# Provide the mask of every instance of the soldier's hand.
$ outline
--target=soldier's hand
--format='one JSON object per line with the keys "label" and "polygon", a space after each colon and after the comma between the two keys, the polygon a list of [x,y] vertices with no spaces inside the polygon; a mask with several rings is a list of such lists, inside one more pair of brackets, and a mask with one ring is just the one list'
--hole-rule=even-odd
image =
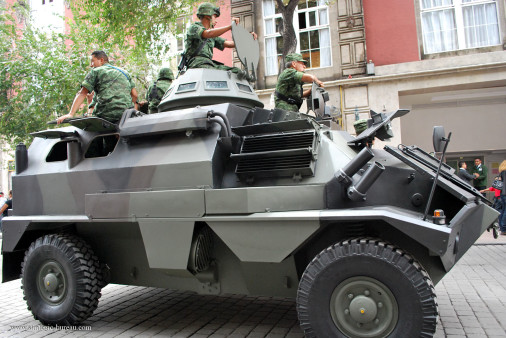
{"label": "soldier's hand", "polygon": [[255,32],[250,32],[253,36],[254,40],[257,40],[258,36]]}
{"label": "soldier's hand", "polygon": [[238,25],[240,21],[240,18],[234,17],[232,19],[233,23],[234,21],[236,25]]}
{"label": "soldier's hand", "polygon": [[69,114],[66,114],[62,116],[57,119],[57,123],[58,125],[62,123],[65,120],[73,116]]}

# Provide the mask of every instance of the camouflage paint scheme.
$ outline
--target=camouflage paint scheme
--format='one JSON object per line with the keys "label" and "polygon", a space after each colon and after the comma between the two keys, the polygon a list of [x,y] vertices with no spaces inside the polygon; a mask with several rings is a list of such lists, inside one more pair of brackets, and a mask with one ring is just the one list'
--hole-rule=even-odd
{"label": "camouflage paint scheme", "polygon": [[[429,337],[436,331],[437,307],[433,286],[447,273],[486,229],[493,224],[499,215],[479,192],[455,176],[455,171],[419,148],[403,146],[368,149],[374,138],[388,139],[390,121],[407,113],[404,109],[390,114],[372,114],[367,127],[356,139],[344,131],[330,129],[321,118],[278,109],[265,110],[249,83],[230,72],[211,69],[190,69],[172,83],[161,101],[158,114],[143,114],[131,109],[124,112],[118,126],[96,117],[69,119],[70,126],[38,132],[28,151],[20,145],[16,150],[16,174],[13,178],[13,210],[3,221],[3,283],[21,277],[25,298],[36,319],[45,324],[73,325],[87,319],[97,307],[101,289],[107,282],[188,290],[204,294],[236,294],[296,297],[300,324],[308,337],[331,335],[383,336],[411,330],[409,334]],[[447,219],[440,224],[436,217],[423,218],[438,166],[442,166],[429,207],[429,216],[436,209],[443,209]],[[398,317],[370,300],[378,296],[400,308]],[[66,279],[80,279],[80,291],[67,297]],[[314,90],[310,99],[323,103],[323,94]],[[346,250],[352,251],[340,261],[325,265]],[[374,315],[363,321],[360,315],[378,312],[379,332]],[[334,319],[348,310],[354,318]],[[351,300],[329,297],[338,291]],[[353,278],[341,277],[351,269]],[[376,269],[372,278],[362,275]],[[95,147],[113,143],[115,148]],[[341,281],[326,282],[333,278],[348,278]],[[347,287],[360,291],[348,294]],[[319,274],[312,273],[323,266]]]}
{"label": "camouflage paint scheme", "polygon": [[[369,190],[365,201],[354,202],[343,196],[341,186],[334,179],[336,173],[356,156],[358,150],[348,144],[353,138],[343,131],[330,130],[305,114],[261,109],[261,102],[250,99],[250,107],[244,107],[245,99],[235,98],[240,104],[224,103],[138,116],[126,110],[116,133],[109,130],[93,132],[74,127],[59,128],[61,135],[51,130],[39,135],[29,148],[27,169],[13,177],[14,200],[11,217],[5,219],[3,242],[4,263],[3,282],[18,278],[20,257],[29,242],[42,233],[70,229],[90,243],[101,261],[110,267],[111,282],[191,290],[202,293],[234,293],[295,296],[298,279],[297,265],[306,259],[300,258],[324,246],[319,236],[333,228],[331,243],[346,238],[348,223],[376,224],[375,235],[395,243],[410,242],[411,251],[421,253],[418,257],[436,283],[493,221],[497,214],[483,202],[475,191],[465,189],[449,181],[441,182],[436,190],[435,206],[446,210],[451,226],[442,226],[421,220],[424,204],[414,205],[414,194],[428,196],[433,172],[420,174],[383,150],[373,150],[375,159],[383,164],[386,170]],[[307,151],[311,158],[311,167],[301,174],[299,168],[241,173],[235,172],[242,155],[239,145],[245,138],[274,137],[302,134],[311,134],[313,144]],[[209,271],[194,274],[187,268],[193,237],[202,226],[208,226],[213,232],[214,247],[213,264]],[[86,158],[82,156],[93,137],[110,134],[119,135],[119,140],[113,152],[106,157]],[[225,146],[221,125],[209,121],[208,112],[219,112],[228,116],[236,145]],[[68,159],[49,162],[45,159],[57,143],[67,143]],[[392,186],[404,186],[393,194],[383,193]],[[231,85],[241,81],[227,75],[223,78]],[[453,249],[457,234],[460,242],[458,252]],[[180,78],[171,87],[176,88],[187,80]],[[188,78],[191,83],[196,76],[189,74]],[[415,178],[407,184],[407,179],[411,174]]]}

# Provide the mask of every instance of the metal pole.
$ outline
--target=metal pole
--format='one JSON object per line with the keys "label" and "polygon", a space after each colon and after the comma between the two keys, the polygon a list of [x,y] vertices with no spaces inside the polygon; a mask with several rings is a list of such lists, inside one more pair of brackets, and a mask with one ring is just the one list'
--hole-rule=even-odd
{"label": "metal pole", "polygon": [[426,220],[430,206],[435,190],[437,183],[439,175],[440,170],[442,165],[442,162],[446,152],[451,136],[451,131],[448,135],[448,138],[443,138],[443,141],[445,141],[445,146],[443,150],[443,151],[436,174],[429,197],[425,211],[423,218],[424,222]]}

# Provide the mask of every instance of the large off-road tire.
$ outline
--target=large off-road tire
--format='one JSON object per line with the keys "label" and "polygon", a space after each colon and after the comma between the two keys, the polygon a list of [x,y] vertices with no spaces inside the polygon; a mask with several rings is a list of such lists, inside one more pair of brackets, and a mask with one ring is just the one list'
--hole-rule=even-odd
{"label": "large off-road tire", "polygon": [[27,304],[35,319],[46,325],[76,325],[89,318],[97,307],[101,293],[102,275],[99,262],[89,245],[79,238],[68,234],[50,234],[39,238],[32,243],[25,254],[21,275],[22,287]]}
{"label": "large off-road tire", "polygon": [[398,248],[377,239],[360,238],[341,242],[324,250],[313,259],[307,267],[300,281],[297,297],[297,308],[300,325],[307,337],[432,337],[435,332],[438,312],[434,287],[427,273],[418,262]]}

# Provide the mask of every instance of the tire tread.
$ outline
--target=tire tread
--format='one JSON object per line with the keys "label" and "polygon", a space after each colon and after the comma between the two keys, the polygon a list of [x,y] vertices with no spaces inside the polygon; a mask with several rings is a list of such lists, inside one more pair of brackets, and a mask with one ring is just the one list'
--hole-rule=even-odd
{"label": "tire tread", "polygon": [[379,258],[395,266],[400,270],[410,279],[418,294],[422,308],[423,317],[422,322],[422,328],[419,337],[433,337],[436,330],[436,326],[439,316],[438,307],[434,285],[427,272],[412,256],[401,249],[377,238],[361,237],[344,240],[333,245],[324,250],[314,257],[307,267],[301,278],[297,295],[297,309],[300,325],[306,337],[316,337],[316,333],[309,320],[308,304],[309,300],[309,295],[313,284],[319,273],[323,271],[325,267],[343,257],[359,255],[364,255]]}
{"label": "tire tread", "polygon": [[[24,259],[21,265],[21,286],[28,310],[31,311],[35,319],[40,321],[43,325],[78,325],[91,316],[97,307],[101,294],[101,284],[103,283],[100,263],[90,247],[85,241],[78,237],[71,234],[50,234],[36,239],[29,247],[26,251]],[[49,320],[40,318],[33,310],[32,301],[26,293],[24,286],[26,282],[24,278],[26,265],[29,264],[31,257],[36,249],[44,246],[51,246],[61,251],[68,260],[76,277],[77,288],[76,293],[76,299],[71,311],[67,316],[62,319],[56,320]]]}

